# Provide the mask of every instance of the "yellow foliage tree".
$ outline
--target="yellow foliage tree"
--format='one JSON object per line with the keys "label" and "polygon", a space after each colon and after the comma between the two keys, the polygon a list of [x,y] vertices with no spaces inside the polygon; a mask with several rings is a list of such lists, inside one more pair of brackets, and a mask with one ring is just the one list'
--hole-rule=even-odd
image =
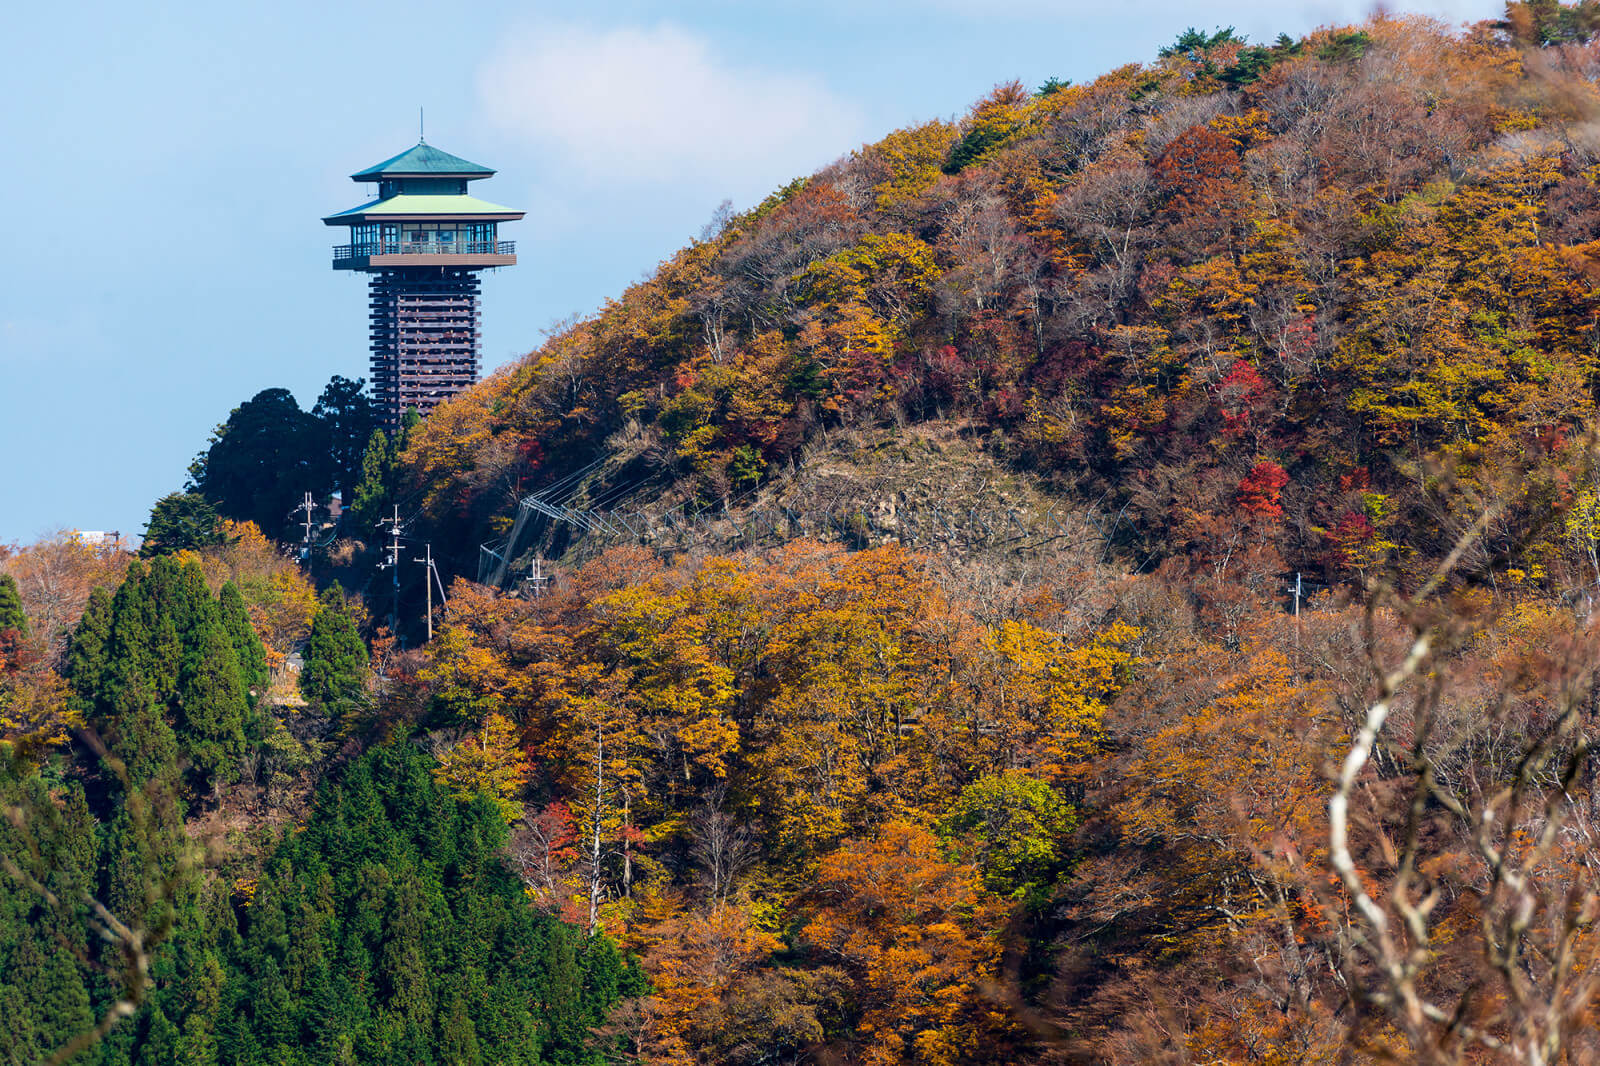
{"label": "yellow foliage tree", "polygon": [[1319,856],[1325,836],[1325,784],[1320,764],[1334,729],[1325,686],[1298,679],[1282,651],[1261,649],[1232,668],[1221,648],[1203,647],[1195,653],[1210,658],[1225,681],[1216,697],[1148,740],[1130,772],[1128,795],[1116,812],[1129,841],[1155,849],[1170,867],[1165,876],[1167,917],[1173,928],[1184,930],[1171,941],[1174,947],[1193,947],[1257,923],[1281,921],[1293,892],[1293,877],[1275,881],[1271,872],[1299,867]]}
{"label": "yellow foliage tree", "polygon": [[84,721],[66,683],[52,670],[37,662],[9,672],[0,660],[0,755],[8,746],[24,759],[35,760],[48,751],[65,745],[72,731],[82,728]]}
{"label": "yellow foliage tree", "polygon": [[656,1028],[648,1048],[649,1061],[667,1066],[689,1066],[697,1061],[690,1047],[697,1031],[713,1024],[712,1011],[740,977],[767,963],[783,947],[778,938],[756,926],[744,908],[730,905],[672,915],[652,925],[636,944],[650,972]]}
{"label": "yellow foliage tree", "polygon": [[932,189],[942,177],[941,169],[959,135],[950,123],[937,121],[895,131],[862,153],[869,159],[880,163],[888,175],[874,187],[876,209],[893,215],[901,207]]}
{"label": "yellow foliage tree", "polygon": [[1119,691],[1134,658],[1123,648],[1137,638],[1139,630],[1119,621],[1096,633],[1087,644],[1075,648],[1062,638],[1028,622],[1007,620],[982,633],[974,677],[973,705],[979,716],[972,741],[985,747],[988,762],[1009,769],[1031,769],[1056,780],[1067,776],[1092,756],[1102,736],[1105,705]]}
{"label": "yellow foliage tree", "polygon": [[852,1061],[878,1066],[901,1063],[950,1064],[963,1060],[1000,1021],[978,994],[978,984],[993,974],[1000,948],[991,932],[1004,907],[984,890],[977,869],[946,862],[932,833],[907,822],[890,822],[874,840],[852,840],[822,861],[810,896],[818,901],[800,941],[823,959],[845,966],[853,981],[857,1056]]}
{"label": "yellow foliage tree", "polygon": [[435,771],[435,779],[459,800],[467,801],[485,795],[494,802],[509,823],[521,815],[520,793],[527,783],[530,770],[514,724],[502,715],[492,714],[485,719],[476,732],[456,744],[444,757]]}

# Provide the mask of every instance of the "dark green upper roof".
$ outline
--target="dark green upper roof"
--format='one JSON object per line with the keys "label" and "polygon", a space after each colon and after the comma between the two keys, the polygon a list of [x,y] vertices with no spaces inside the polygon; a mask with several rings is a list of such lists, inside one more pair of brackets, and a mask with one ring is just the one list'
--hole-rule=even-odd
{"label": "dark green upper roof", "polygon": [[391,158],[353,174],[352,179],[356,181],[374,181],[397,176],[437,176],[488,177],[496,171],[440,150],[421,141],[417,145]]}

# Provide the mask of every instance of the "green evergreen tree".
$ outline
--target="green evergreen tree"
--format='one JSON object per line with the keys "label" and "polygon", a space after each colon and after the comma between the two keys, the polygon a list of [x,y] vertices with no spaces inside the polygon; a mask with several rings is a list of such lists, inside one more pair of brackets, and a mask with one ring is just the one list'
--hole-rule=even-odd
{"label": "green evergreen tree", "polygon": [[180,565],[172,559],[158,560],[151,568],[158,581],[159,605],[172,615],[174,625],[185,648],[192,646],[194,635],[204,627],[221,623],[222,616],[219,604],[207,585],[204,573],[198,561],[192,558]]}
{"label": "green evergreen tree", "polygon": [[380,429],[376,429],[370,434],[361,459],[359,475],[354,488],[353,498],[348,513],[346,527],[358,535],[369,535],[382,517],[383,508],[390,495],[389,484],[392,475],[393,453],[388,436]]}
{"label": "green evergreen tree", "polygon": [[179,725],[175,731],[180,745],[190,763],[198,782],[213,789],[236,779],[245,748],[244,725],[249,711],[236,651],[220,619],[220,612],[214,612],[215,617],[202,624],[185,653],[178,688]]}
{"label": "green evergreen tree", "polygon": [[27,637],[29,632],[27,620],[14,578],[9,574],[0,573],[0,635],[12,630],[22,637]]}
{"label": "green evergreen tree", "polygon": [[[43,1061],[46,1057],[43,1049],[39,1044],[32,1011],[21,990],[0,976],[0,1017],[6,1024],[0,1024],[0,1062],[10,1066]],[[0,965],[6,962],[4,956],[0,956]]]}
{"label": "green evergreen tree", "polygon": [[260,974],[255,984],[255,993],[252,998],[253,1028],[258,1039],[266,1047],[291,1046],[297,1042],[298,1028],[295,1002],[276,959],[269,957],[262,961]]}
{"label": "green evergreen tree", "polygon": [[138,788],[152,782],[174,789],[179,781],[179,744],[160,706],[146,688],[129,688],[117,696],[110,752],[122,761],[131,787]]}
{"label": "green evergreen tree", "polygon": [[319,397],[312,412],[319,424],[324,454],[328,466],[327,483],[333,488],[352,493],[363,474],[363,453],[376,426],[376,413],[365,391],[365,379],[351,380],[335,374]]}
{"label": "green evergreen tree", "polygon": [[[188,859],[189,844],[178,799],[173,791],[150,782],[122,793],[122,803],[106,829],[99,899],[124,922],[151,930],[165,930],[173,913],[194,890]],[[149,946],[154,947],[159,938],[149,937]]]}
{"label": "green evergreen tree", "polygon": [[301,409],[288,389],[265,389],[232,411],[226,423],[216,430],[206,451],[190,467],[192,490],[206,497],[223,517],[254,522],[270,536],[282,533],[304,490],[320,497],[329,489],[327,463],[322,457],[320,427],[315,417]]}
{"label": "green evergreen tree", "polygon": [[97,586],[92,589],[83,613],[69,641],[63,672],[80,698],[90,705],[102,693],[105,680],[108,644],[110,639],[112,622],[112,594],[105,588]]}
{"label": "green evergreen tree", "polygon": [[364,710],[367,704],[368,652],[345,606],[342,595],[335,586],[326,593],[315,617],[304,654],[304,665],[299,678],[300,690],[306,699],[337,720],[346,720]]}
{"label": "green evergreen tree", "polygon": [[176,696],[178,673],[183,650],[171,603],[176,569],[167,558],[158,558],[147,564],[133,563],[113,600],[110,633],[107,645],[104,681],[97,694],[103,705],[114,704],[122,691],[144,687],[162,704],[169,704]]}
{"label": "green evergreen tree", "polygon": [[237,655],[242,679],[253,701],[265,692],[268,679],[265,651],[249,617],[242,595],[233,581],[225,583],[220,591],[219,600],[223,624]]}
{"label": "green evergreen tree", "polygon": [[15,863],[42,886],[43,892],[0,871],[0,1031],[0,1063],[46,1061],[52,1051],[72,1039],[93,1014],[89,972],[75,960],[91,958],[100,946],[89,934],[84,896],[96,887],[96,828],[81,788],[48,784],[35,773],[21,780],[0,766],[0,808],[13,812],[13,817],[0,819],[0,855]]}
{"label": "green evergreen tree", "polygon": [[440,1048],[442,1060],[455,1066],[474,1066],[482,1062],[475,1026],[460,993],[453,997],[449,1008],[440,1022]]}
{"label": "green evergreen tree", "polygon": [[[315,1062],[404,1061],[411,1063],[586,1063],[603,1061],[591,1050],[591,1030],[602,1023],[621,986],[615,950],[528,906],[519,882],[499,857],[507,829],[490,804],[460,804],[432,780],[429,755],[402,742],[373,750],[349,764],[339,778],[325,782],[303,831],[287,835],[260,879],[243,944],[227,961],[246,986],[234,1008],[224,994],[216,1031],[221,1061],[255,1061],[254,1055]],[[558,1026],[546,1027],[544,1003]]]}
{"label": "green evergreen tree", "polygon": [[139,1066],[175,1066],[179,1060],[180,1031],[159,1007],[153,1008],[135,1063]]}
{"label": "green evergreen tree", "polygon": [[20,993],[32,1021],[33,1041],[41,1053],[37,1061],[48,1061],[52,1054],[94,1026],[94,1018],[83,972],[69,953],[42,939],[37,929],[28,929],[12,954],[5,976],[6,982]]}
{"label": "green evergreen tree", "polygon": [[415,407],[408,407],[402,416],[395,451],[396,457],[405,450],[413,433],[423,420],[421,415]]}
{"label": "green evergreen tree", "polygon": [[583,977],[579,962],[577,945],[573,937],[556,936],[548,939],[543,959],[543,971],[545,990],[543,997],[543,1027],[551,1043],[557,1046],[580,1046],[588,1033],[589,1013],[582,999]]}
{"label": "green evergreen tree", "polygon": [[[20,826],[0,819],[0,853],[36,856],[57,899],[82,899],[85,888],[146,936],[154,954],[143,1005],[79,1062],[108,1066],[382,1062],[591,1066],[606,1060],[591,1037],[627,984],[628,970],[604,938],[591,938],[528,905],[519,880],[501,859],[507,828],[489,803],[460,804],[432,779],[432,757],[407,742],[374,749],[325,782],[302,829],[286,833],[264,866],[249,908],[236,912],[231,880],[201,877],[188,863],[191,847],[174,793],[157,780],[178,746],[175,739],[139,740],[166,727],[155,699],[124,691],[112,749],[148,778],[110,793],[111,821],[98,830],[83,792],[0,769],[0,804],[39,807],[33,849],[14,838]],[[65,906],[55,915],[15,879],[0,878],[0,1063],[39,1062],[89,1030],[121,991],[117,956],[88,937],[88,917]],[[194,646],[238,669],[216,613],[200,612]],[[110,977],[97,976],[79,957],[107,966]]]}
{"label": "green evergreen tree", "polygon": [[385,917],[383,940],[377,972],[386,1007],[411,1021],[422,1023],[434,1017],[434,1002],[429,979],[430,973],[428,942],[431,922],[424,893],[412,871],[403,871],[396,879]]}
{"label": "green evergreen tree", "polygon": [[139,553],[141,557],[150,558],[183,550],[197,550],[222,544],[224,539],[217,511],[204,496],[190,492],[168,494],[156,502],[147,523]]}
{"label": "green evergreen tree", "polygon": [[177,1061],[182,1066],[217,1066],[219,1061],[217,1041],[213,1035],[210,1023],[199,1013],[191,1013],[185,1018]]}

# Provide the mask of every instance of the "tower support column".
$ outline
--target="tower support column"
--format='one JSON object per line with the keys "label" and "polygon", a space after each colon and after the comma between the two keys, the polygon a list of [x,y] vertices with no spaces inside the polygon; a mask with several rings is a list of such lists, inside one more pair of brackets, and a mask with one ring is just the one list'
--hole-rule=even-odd
{"label": "tower support column", "polygon": [[371,368],[373,398],[385,427],[395,431],[408,408],[414,408],[425,418],[439,403],[476,383],[479,357],[478,320],[479,279],[473,270],[447,267],[404,267],[374,273],[370,278]]}

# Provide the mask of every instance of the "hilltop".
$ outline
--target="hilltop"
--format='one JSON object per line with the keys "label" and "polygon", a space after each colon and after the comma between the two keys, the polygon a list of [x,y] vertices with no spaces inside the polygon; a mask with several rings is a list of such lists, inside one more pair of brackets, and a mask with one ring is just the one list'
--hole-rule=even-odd
{"label": "hilltop", "polygon": [[[721,512],[761,500],[832,431],[943,425],[1002,466],[1046,485],[1062,508],[1122,515],[1115,546],[1124,561],[1210,560],[1254,550],[1248,568],[1312,572],[1325,584],[1359,580],[1388,563],[1425,570],[1467,521],[1429,491],[1439,471],[1479,482],[1504,480],[1530,450],[1560,460],[1591,419],[1594,401],[1597,237],[1595,101],[1579,9],[1531,7],[1513,23],[1453,31],[1419,18],[1395,18],[1255,47],[1226,32],[1182,35],[1155,64],[1122,67],[1086,85],[1000,86],[961,119],[903,129],[778,192],[750,212],[729,218],[617,299],[438,413],[402,456],[398,486],[455,548],[458,572],[474,574],[476,544],[505,534],[518,497],[604,458],[584,497],[620,508]],[[1561,566],[1559,544],[1509,535],[1519,552],[1499,564],[1545,574]],[[1565,490],[1534,478],[1506,519],[1529,528]]]}

